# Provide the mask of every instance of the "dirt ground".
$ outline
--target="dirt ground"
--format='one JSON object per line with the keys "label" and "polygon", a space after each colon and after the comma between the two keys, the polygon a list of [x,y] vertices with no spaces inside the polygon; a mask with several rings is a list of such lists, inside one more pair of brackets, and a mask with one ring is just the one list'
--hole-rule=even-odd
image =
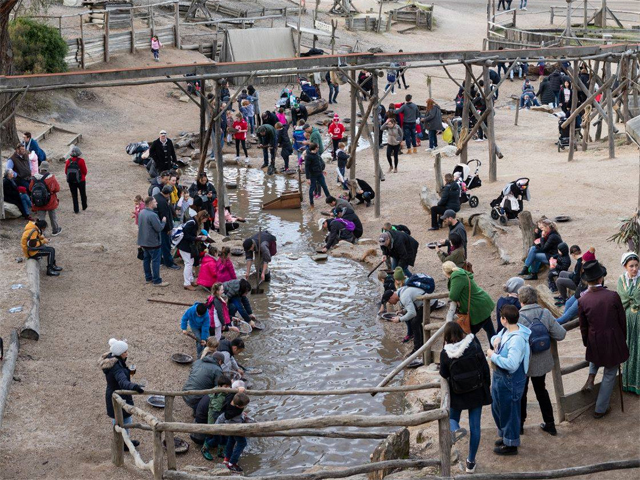
{"label": "dirt ground", "polygon": [[[64,233],[52,240],[65,270],[60,278],[42,277],[41,340],[23,343],[0,438],[0,470],[3,478],[92,479],[149,478],[126,461],[124,469],[113,468],[110,458],[110,425],[104,411],[104,378],[96,363],[111,336],[126,337],[140,374],[152,387],[180,388],[187,372],[169,362],[168,354],[188,344],[177,332],[175,311],[145,302],[152,295],[190,303],[198,295],[180,289],[182,271],[161,271],[171,286],[159,291],[145,284],[135,253],[136,228],[130,217],[134,196],[147,191],[145,176],[123,151],[128,142],[154,139],[162,127],[175,137],[179,131],[198,131],[198,117],[195,105],[167,97],[173,87],[163,85],[93,90],[88,96],[67,92],[49,97],[55,108],[36,117],[84,135],[81,145],[90,172],[87,181],[89,210],[74,216],[67,184],[61,180],[59,218]],[[532,201],[525,206],[535,216],[571,215],[572,221],[559,228],[565,242],[587,248],[594,245],[598,258],[609,268],[611,285],[621,272],[618,261],[623,250],[606,239],[615,232],[619,219],[632,213],[637,201],[638,150],[634,146],[618,146],[614,160],[609,160],[606,143],[590,144],[588,152],[577,152],[573,163],[556,150],[557,120],[541,112],[521,111],[518,126],[514,126],[514,105],[509,96],[520,91],[520,82],[504,82],[495,116],[498,143],[505,156],[498,164],[498,182],[488,183],[488,160],[479,171],[485,185],[473,192],[481,199],[478,209],[462,208],[461,216],[489,211],[489,204],[507,182],[524,175],[531,178]],[[521,454],[513,459],[496,459],[490,450],[494,432],[488,408],[483,417],[483,440],[478,459],[480,472],[556,468],[638,456],[638,398],[625,395],[626,414],[620,413],[617,397],[613,398],[613,413],[596,424],[589,414],[559,428],[560,436],[552,438],[536,431],[539,412],[530,392],[530,419]],[[388,173],[382,186],[380,218],[374,218],[374,208],[357,207],[367,236],[374,239],[384,221],[407,224],[421,245],[415,269],[435,276],[438,289],[447,288],[437,256],[423,244],[446,236],[444,232],[427,232],[429,216],[419,203],[420,188],[434,185],[433,158],[422,145],[417,155],[401,155],[398,174]],[[360,34],[362,43],[382,46],[387,51],[479,49],[486,29],[484,0],[436,1],[437,30],[410,34]],[[28,304],[26,289],[10,290],[13,284],[25,282],[19,242],[24,223],[20,220],[0,223],[0,260],[3,266],[0,278],[1,337],[24,322],[24,313],[8,314],[9,307]],[[520,271],[521,241],[518,226],[511,227],[503,240],[514,263],[503,266],[491,245],[479,238],[470,238],[469,251],[478,283],[497,299],[505,280]],[[407,74],[409,91],[420,104],[427,100],[426,75],[433,77],[433,96],[443,108],[452,108],[457,88],[442,71],[410,70]],[[164,64],[204,61],[201,54],[165,49],[160,60]],[[132,57],[115,57],[108,68],[122,68],[154,64],[147,51]],[[560,349],[569,364],[582,358],[581,344],[574,331]],[[358,153],[357,176],[373,184],[372,152]],[[548,22],[548,13],[539,13],[556,1],[531,0],[527,22],[541,16]],[[50,153],[65,154],[65,141],[54,135],[41,144]],[[335,109],[342,117],[349,116],[348,89],[343,87]],[[469,158],[488,159],[487,143],[470,143]],[[280,87],[260,88],[263,110],[276,98]],[[595,475],[598,479],[632,479],[629,471]],[[150,437],[140,434],[143,459],[151,458]],[[578,389],[583,380],[583,372],[571,375],[569,390]],[[318,220],[321,208],[311,211],[304,206],[305,221]],[[176,417],[187,421],[188,413],[182,402],[177,402]],[[458,160],[444,157],[443,172],[451,171]],[[620,9],[631,9],[635,1],[610,2]],[[354,2],[362,9],[379,7],[371,0]],[[51,169],[63,181],[62,164],[54,163]],[[399,103],[405,94],[404,88],[387,100]],[[452,75],[461,80],[462,69],[452,68]],[[340,193],[334,182],[328,182],[333,193]],[[251,153],[254,167],[262,160]],[[384,151],[380,161],[386,173]],[[331,3],[324,1],[321,8],[327,10]],[[598,442],[584,441],[597,435]]]}

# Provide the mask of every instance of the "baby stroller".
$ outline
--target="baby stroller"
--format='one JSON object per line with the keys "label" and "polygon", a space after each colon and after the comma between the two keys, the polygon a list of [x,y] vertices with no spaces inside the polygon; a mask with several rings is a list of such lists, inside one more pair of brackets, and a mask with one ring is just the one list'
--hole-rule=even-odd
{"label": "baby stroller", "polygon": [[[571,124],[562,129],[562,125],[567,118],[563,115],[559,119],[558,124],[559,138],[557,144],[559,152],[570,146],[570,132]],[[577,148],[577,142],[579,138],[582,138],[581,127],[581,117],[579,114],[576,119],[575,126],[575,132],[574,139],[575,141],[574,148]]]}
{"label": "baby stroller", "polygon": [[[481,180],[478,174],[481,163],[479,159],[472,159],[466,164],[459,164],[454,167],[453,174],[460,185],[460,203],[469,203],[470,208],[475,208],[479,205],[479,200],[477,196],[468,194],[468,190],[480,187],[482,184]],[[474,172],[470,174],[471,167],[470,166],[471,162],[476,164]]]}
{"label": "baby stroller", "polygon": [[309,102],[318,99],[318,93],[316,87],[309,82],[305,77],[299,76],[299,82],[301,90],[300,99],[302,101]]}
{"label": "baby stroller", "polygon": [[494,199],[490,204],[492,208],[491,213],[491,217],[495,220],[499,219],[502,224],[506,224],[508,219],[514,219],[518,217],[519,213],[523,211],[523,200],[530,201],[529,178],[523,177],[511,182],[505,186],[498,198]]}
{"label": "baby stroller", "polygon": [[290,109],[293,102],[295,102],[295,97],[292,92],[290,88],[284,88],[281,92],[280,97],[276,103],[276,108],[281,108]]}

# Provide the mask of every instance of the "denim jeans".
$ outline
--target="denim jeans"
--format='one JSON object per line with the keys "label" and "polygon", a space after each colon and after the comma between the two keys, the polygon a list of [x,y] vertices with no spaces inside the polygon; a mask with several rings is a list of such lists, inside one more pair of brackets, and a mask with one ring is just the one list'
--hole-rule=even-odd
{"label": "denim jeans", "polygon": [[337,98],[339,91],[339,85],[330,83],[329,86],[329,103],[337,103]]}
{"label": "denim jeans", "polygon": [[[133,424],[133,420],[131,416],[124,418],[123,419],[123,425]],[[116,424],[116,420],[114,419],[112,419],[112,425],[115,426]],[[128,435],[130,434],[130,430],[129,429],[125,429]]]}
{"label": "denim jeans", "polygon": [[520,9],[525,8],[527,5],[527,0],[520,0]]}
{"label": "denim jeans", "polygon": [[161,248],[143,248],[144,253],[143,262],[143,266],[146,282],[152,281],[155,284],[159,284],[163,282],[160,276]]}
{"label": "denim jeans", "polygon": [[155,49],[152,49],[153,55],[155,60],[159,59],[159,50]]}
{"label": "denim jeans", "polygon": [[254,134],[255,126],[255,117],[253,116],[251,116],[246,118],[247,121],[250,129],[250,134]]}
{"label": "denim jeans", "polygon": [[557,319],[557,322],[561,325],[571,320],[576,317],[577,317],[578,313],[578,302],[574,295],[568,298],[565,304],[564,312],[562,316]]}
{"label": "denim jeans", "polygon": [[247,445],[247,441],[245,437],[237,436],[229,436],[227,442],[225,456],[231,464],[237,464],[243,451]]}
{"label": "denim jeans", "polygon": [[391,88],[392,95],[394,92],[395,94],[395,79],[393,83],[387,83],[384,90],[385,90],[385,92]]}
{"label": "denim jeans", "polygon": [[196,338],[195,343],[196,343],[196,347],[197,357],[199,359],[203,350],[204,350],[204,346],[200,343],[202,339],[201,338],[201,333],[200,329],[194,330],[191,326],[190,329],[192,333]]}
{"label": "denim jeans", "polygon": [[246,296],[236,296],[229,299],[228,308],[230,317],[234,317],[237,312],[246,322],[250,322],[251,320],[249,316],[253,313],[248,299]]}
{"label": "denim jeans", "polygon": [[57,209],[47,210],[49,211],[42,210],[36,211],[36,218],[39,220],[45,220],[48,212],[50,223],[51,228],[53,233],[59,232],[60,228],[57,219]]}
{"label": "denim jeans", "polygon": [[437,131],[435,130],[430,130],[428,131],[429,135],[429,148],[437,148]]}
{"label": "denim jeans", "polygon": [[324,175],[320,175],[318,176],[310,178],[311,184],[309,190],[309,194],[310,204],[314,206],[314,193],[318,190],[322,189],[327,197],[329,197],[330,193],[328,189]]}
{"label": "denim jeans", "polygon": [[170,236],[168,232],[163,231],[160,233],[161,241],[161,263],[167,267],[171,267],[175,264],[173,260],[173,256],[171,254],[171,241]]}
{"label": "denim jeans", "polygon": [[415,122],[412,123],[404,121],[403,126],[403,131],[406,144],[407,148],[417,147],[416,138],[416,126]]}
{"label": "denim jeans", "polygon": [[532,246],[529,251],[529,252],[525,261],[525,266],[530,268],[530,273],[535,274],[539,271],[541,264],[549,264],[549,260],[547,259],[546,254],[538,252],[535,246]]}
{"label": "denim jeans", "polygon": [[[267,148],[263,148],[263,167],[265,167],[269,165],[271,165],[275,167],[275,150],[276,150],[275,146],[271,146]],[[269,156],[270,154],[271,162],[269,162],[269,161]]]}
{"label": "denim jeans", "polygon": [[27,216],[31,215],[31,213],[32,203],[30,197],[26,194],[22,194],[21,192],[20,197],[21,203],[23,208],[22,213]]}
{"label": "denim jeans", "polygon": [[524,362],[522,362],[516,371],[512,374],[498,367],[494,371],[491,392],[493,402],[491,406],[492,414],[498,430],[498,435],[507,446],[520,446],[521,412],[521,399],[527,378],[524,372]]}
{"label": "denim jeans", "polygon": [[[475,460],[481,437],[481,421],[482,407],[477,407],[472,409],[468,409],[469,415],[469,422],[470,432],[468,461],[473,463]],[[452,432],[457,431],[460,427],[459,423],[462,411],[450,407],[450,429]]]}
{"label": "denim jeans", "polygon": [[[391,257],[391,269],[394,270],[398,265],[399,267],[397,259],[393,257]],[[405,266],[401,268],[403,268],[403,271],[406,277],[409,278],[412,274],[409,270],[408,266]]]}
{"label": "denim jeans", "polygon": [[560,100],[561,91],[556,91],[558,92],[554,92],[554,107],[556,108],[559,106]]}

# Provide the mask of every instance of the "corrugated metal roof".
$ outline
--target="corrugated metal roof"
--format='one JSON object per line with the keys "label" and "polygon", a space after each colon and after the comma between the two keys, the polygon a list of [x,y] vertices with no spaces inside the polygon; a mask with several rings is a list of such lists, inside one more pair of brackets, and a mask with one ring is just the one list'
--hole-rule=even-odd
{"label": "corrugated metal roof", "polygon": [[295,57],[295,49],[292,34],[290,28],[253,28],[249,29],[231,29],[227,30],[227,36],[229,48],[232,56],[233,61],[254,61],[284,58],[291,58]]}

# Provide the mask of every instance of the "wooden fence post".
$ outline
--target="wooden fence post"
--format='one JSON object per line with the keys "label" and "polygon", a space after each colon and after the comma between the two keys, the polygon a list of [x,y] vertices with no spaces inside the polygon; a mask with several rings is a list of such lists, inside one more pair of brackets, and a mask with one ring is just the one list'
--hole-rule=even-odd
{"label": "wooden fence post", "polygon": [[554,340],[551,341],[551,351],[554,363],[552,371],[552,376],[557,407],[557,413],[558,423],[565,421],[564,398],[565,395],[559,358],[557,346],[557,342]]}
{"label": "wooden fence post", "polygon": [[352,82],[350,85],[350,132],[349,134],[351,143],[350,154],[350,161],[349,176],[350,180],[354,181],[356,177],[356,155],[357,143],[353,143],[356,137],[357,124],[356,99],[357,91],[353,84],[357,82],[356,70],[351,70],[350,75]]}
{"label": "wooden fence post", "polygon": [[497,181],[497,164],[495,138],[494,119],[494,98],[489,75],[489,67],[486,63],[483,65],[484,93],[486,99],[486,108],[489,112],[486,120],[487,128],[487,137],[489,145],[489,181],[493,182]]}
{"label": "wooden fence post", "polygon": [[[174,436],[173,432],[167,431],[165,434],[165,438],[167,457],[167,466],[169,470],[176,470],[176,457],[174,440]],[[165,403],[164,418],[166,422],[173,422],[173,411],[174,401],[175,397],[171,396],[165,396]]]}
{"label": "wooden fence post", "polygon": [[[373,97],[369,100],[375,104],[372,110],[373,116],[373,137],[371,140],[372,144],[375,173],[375,194],[374,215],[375,219],[380,217],[381,199],[381,181],[382,171],[379,160],[379,149],[380,117],[378,113],[379,91],[377,70],[372,71],[373,85]],[[363,117],[362,121],[366,123],[368,119]]]}
{"label": "wooden fence post", "polygon": [[550,8],[550,24],[553,25],[554,23],[554,8],[552,5]]}
{"label": "wooden fence post", "polygon": [[164,455],[162,441],[162,431],[153,430],[153,470],[154,480],[162,480],[163,476],[164,468]]}
{"label": "wooden fence post", "polygon": [[[611,159],[615,158],[615,145],[614,122],[615,122],[613,114],[613,88],[611,84],[607,89],[607,114],[609,118],[609,121],[607,125],[608,129],[608,135],[609,157]],[[606,73],[606,79],[608,80],[611,76],[611,58],[605,59]],[[603,19],[606,15],[606,11],[603,10]]]}
{"label": "wooden fence post", "polygon": [[116,432],[115,425],[123,427],[124,423],[122,409],[112,396],[112,407],[113,405],[115,424],[113,428],[112,447],[112,461],[115,466],[119,467],[124,465],[124,441],[121,433]]}
{"label": "wooden fence post", "polygon": [[441,166],[441,154],[436,152],[434,163],[434,173],[436,185],[436,193],[441,194],[443,187],[443,182]]}
{"label": "wooden fence post", "polygon": [[[177,0],[174,5],[175,5],[175,21],[174,30],[175,44],[176,48],[181,49],[180,26],[179,3]],[[215,57],[214,60],[215,62]]]}
{"label": "wooden fence post", "polygon": [[82,14],[79,16],[80,20],[80,37],[81,59],[81,68],[85,70],[85,45],[84,41],[83,20],[83,16]]}
{"label": "wooden fence post", "polygon": [[104,61],[109,63],[110,57],[109,44],[110,40],[109,38],[110,34],[109,17],[109,12],[105,9],[104,24]]}
{"label": "wooden fence post", "polygon": [[443,379],[441,382],[441,408],[447,409],[447,416],[438,420],[438,426],[439,448],[441,468],[440,473],[441,477],[451,477],[451,450],[452,446],[451,441],[451,434],[449,416],[450,397],[449,396],[449,385],[447,381]]}
{"label": "wooden fence post", "polygon": [[58,17],[58,27],[60,36],[62,36],[62,16]]}
{"label": "wooden fence post", "polygon": [[134,11],[133,6],[130,10],[130,18],[131,38],[131,48],[130,53],[134,54],[136,50],[135,45],[135,39],[134,18]]}
{"label": "wooden fence post", "polygon": [[[471,76],[471,67],[465,69],[465,74],[463,100],[462,125],[461,126],[461,138],[465,138],[463,132],[469,129],[469,108],[471,101],[470,90],[470,86],[472,81]],[[469,163],[468,162],[468,151],[467,144],[465,144],[462,149],[461,154],[461,162],[465,164]]]}
{"label": "wooden fence post", "polygon": [[[568,157],[569,162],[573,161],[574,154],[575,148],[577,142],[575,134],[576,119],[574,118],[570,125],[570,143]],[[578,93],[578,88],[574,81],[573,92],[571,104],[571,109],[572,113],[577,107]],[[578,60],[574,60],[573,65],[573,74],[575,79],[579,78],[578,77],[578,69],[579,67]],[[569,26],[566,28],[570,28],[570,24]],[[610,116],[610,121],[612,120]]]}
{"label": "wooden fence post", "polygon": [[150,21],[151,35],[154,36],[155,34],[155,26],[154,11],[153,7],[150,6],[149,8],[150,14]]}
{"label": "wooden fence post", "polygon": [[[432,334],[431,330],[426,327],[431,323],[430,314],[430,300],[423,300],[423,313],[422,326],[423,342],[425,343],[431,338]],[[430,347],[423,352],[423,363],[425,366],[430,364],[432,361],[432,351]],[[413,331],[414,335],[417,333]]]}

